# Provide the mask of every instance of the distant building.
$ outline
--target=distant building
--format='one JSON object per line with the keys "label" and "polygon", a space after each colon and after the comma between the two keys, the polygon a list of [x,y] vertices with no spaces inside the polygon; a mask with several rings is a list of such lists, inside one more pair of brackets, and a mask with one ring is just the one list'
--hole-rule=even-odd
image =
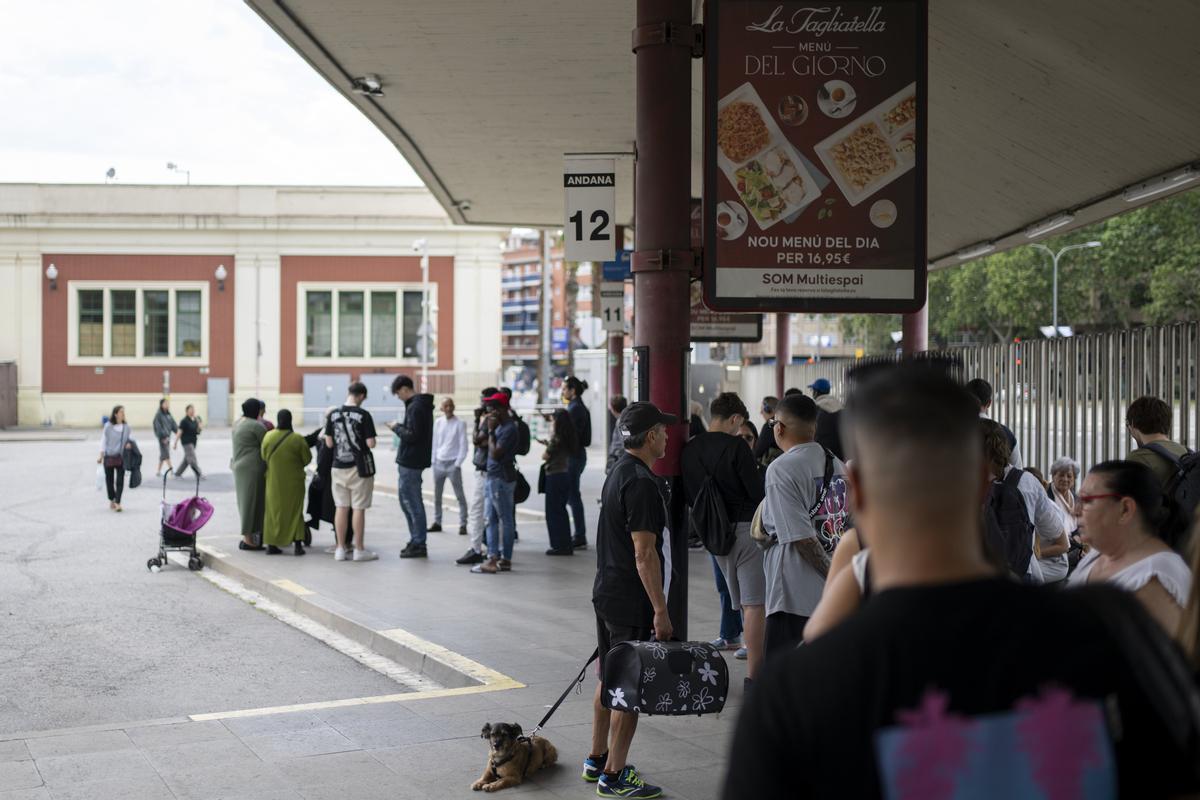
{"label": "distant building", "polygon": [[[538,236],[515,233],[506,241],[502,264],[502,358],[506,376],[515,383],[530,387],[536,376],[541,328],[542,250]],[[584,261],[575,266],[575,316],[568,321],[568,298],[569,264],[564,264],[562,246],[550,247],[551,327],[552,362],[557,373],[565,375],[569,349],[604,346],[599,320],[592,316],[593,265]]]}
{"label": "distant building", "polygon": [[[382,386],[401,370],[418,377],[425,353],[431,392],[467,394],[499,378],[501,343],[489,332],[500,330],[500,245],[507,230],[454,226],[425,188],[332,188],[328,187],[49,185],[17,184],[0,190],[0,339],[0,361],[16,361],[18,423],[95,426],[114,404],[123,403],[136,427],[147,426],[161,395],[171,393],[177,417],[190,401],[211,421],[233,418],[244,396],[259,396],[271,408],[307,409],[310,420],[327,404],[341,402],[348,381],[361,378],[371,386],[371,403],[387,402]],[[424,239],[429,257],[429,329],[422,329],[423,283],[417,239]]]}

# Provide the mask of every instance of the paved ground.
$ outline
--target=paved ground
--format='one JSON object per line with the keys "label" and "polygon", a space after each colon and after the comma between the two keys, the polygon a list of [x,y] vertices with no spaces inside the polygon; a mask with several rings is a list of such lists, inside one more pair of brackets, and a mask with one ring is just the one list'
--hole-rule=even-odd
{"label": "paved ground", "polygon": [[[91,485],[90,444],[0,445],[0,477],[10,481],[30,462],[52,463],[70,486],[61,513],[67,520],[94,504],[109,538],[128,537],[128,554],[112,564],[104,589],[143,598],[117,610],[111,628],[88,632],[93,616],[65,603],[45,618],[72,637],[69,644],[26,642],[24,652],[55,651],[20,676],[39,685],[42,698],[62,691],[61,712],[76,712],[69,722],[44,720],[33,728],[103,723],[91,731],[13,735],[10,721],[0,716],[0,800],[79,797],[102,798],[387,798],[468,797],[487,755],[478,730],[487,721],[517,721],[530,730],[594,646],[590,594],[595,551],[564,559],[546,558],[546,531],[538,513],[519,514],[521,536],[510,575],[474,576],[452,562],[466,547],[453,512],[445,513],[450,533],[431,534],[429,561],[401,561],[395,556],[407,537],[394,497],[383,493],[392,478],[387,451],[381,454],[381,492],[367,522],[368,542],[383,558],[370,564],[336,563],[317,548],[303,558],[236,551],[236,513],[227,475],[228,441],[217,431],[202,445],[200,460],[214,475],[200,485],[218,509],[201,540],[223,555],[221,570],[288,587],[311,606],[351,625],[402,640],[425,641],[500,674],[488,687],[404,694],[392,680],[358,680],[366,669],[311,639],[292,651],[278,649],[301,634],[231,598],[195,575],[176,568],[151,577],[144,566],[157,499],[150,489],[131,494],[124,516],[110,515]],[[132,696],[91,709],[97,689],[47,677],[47,667],[102,641],[112,662],[142,641],[136,634],[116,635],[115,627],[138,630],[168,585],[178,606],[208,609],[231,603],[229,618],[198,635],[174,639],[176,648],[195,643],[190,676],[207,691],[172,693],[173,707],[141,713]],[[724,714],[702,718],[645,718],[639,730],[632,759],[673,798],[714,798],[738,707],[744,663],[731,661],[732,694]],[[588,748],[592,676],[580,696],[567,700],[547,729],[565,762],[510,793],[531,797],[594,797],[578,776],[578,764]],[[717,609],[707,555],[689,555],[692,637],[715,636]],[[583,485],[593,529],[602,463],[595,452]],[[0,571],[0,602],[8,608],[29,606],[11,590],[10,574]],[[95,547],[89,524],[62,525],[76,546]],[[26,516],[52,492],[23,498],[16,511]],[[13,686],[14,662],[0,662],[0,685]],[[141,671],[166,681],[156,659],[145,660]],[[309,705],[286,713],[263,708],[295,703]],[[42,700],[18,704],[36,718]],[[527,510],[540,511],[540,497]]]}

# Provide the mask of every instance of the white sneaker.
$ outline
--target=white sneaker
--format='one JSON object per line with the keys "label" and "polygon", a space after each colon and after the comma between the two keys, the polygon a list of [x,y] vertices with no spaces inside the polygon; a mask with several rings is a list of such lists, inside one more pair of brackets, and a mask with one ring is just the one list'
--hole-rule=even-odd
{"label": "white sneaker", "polygon": [[353,556],[353,561],[357,562],[361,562],[377,560],[378,556],[376,553],[362,549],[355,549]]}
{"label": "white sneaker", "polygon": [[335,548],[334,555],[334,561],[345,561],[347,557],[346,550],[343,548]]}

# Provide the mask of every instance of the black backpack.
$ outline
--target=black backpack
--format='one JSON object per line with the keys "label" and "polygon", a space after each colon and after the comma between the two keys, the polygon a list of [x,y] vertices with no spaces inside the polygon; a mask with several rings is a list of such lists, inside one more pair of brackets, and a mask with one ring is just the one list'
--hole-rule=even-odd
{"label": "black backpack", "polygon": [[725,503],[710,474],[704,477],[689,512],[689,523],[692,532],[712,555],[725,556],[732,550],[736,536],[736,527],[728,518]]}
{"label": "black backpack", "polygon": [[1014,575],[1021,579],[1027,574],[1033,551],[1032,540],[1034,528],[1018,485],[1023,474],[1022,470],[1012,469],[1003,481],[993,481],[985,506],[985,537],[990,551],[1002,558]]}
{"label": "black backpack", "polygon": [[1168,516],[1161,529],[1165,541],[1179,552],[1184,549],[1185,539],[1200,500],[1200,453],[1189,451],[1184,456],[1176,456],[1160,444],[1152,442],[1145,447],[1174,465],[1175,472],[1165,485],[1163,490],[1164,502],[1168,512]]}
{"label": "black backpack", "polygon": [[531,431],[524,419],[513,413],[518,429],[518,441],[516,455],[526,455],[530,452],[531,446]]}

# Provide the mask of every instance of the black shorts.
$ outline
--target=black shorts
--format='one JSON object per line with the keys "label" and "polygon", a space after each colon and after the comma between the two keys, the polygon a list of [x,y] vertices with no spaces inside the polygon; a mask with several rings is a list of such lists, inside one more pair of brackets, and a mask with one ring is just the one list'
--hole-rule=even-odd
{"label": "black shorts", "polygon": [[635,641],[649,641],[652,637],[652,626],[631,626],[615,624],[602,619],[597,615],[596,619],[597,627],[597,643],[599,654],[599,673],[602,677],[606,653],[615,645],[622,642]]}

